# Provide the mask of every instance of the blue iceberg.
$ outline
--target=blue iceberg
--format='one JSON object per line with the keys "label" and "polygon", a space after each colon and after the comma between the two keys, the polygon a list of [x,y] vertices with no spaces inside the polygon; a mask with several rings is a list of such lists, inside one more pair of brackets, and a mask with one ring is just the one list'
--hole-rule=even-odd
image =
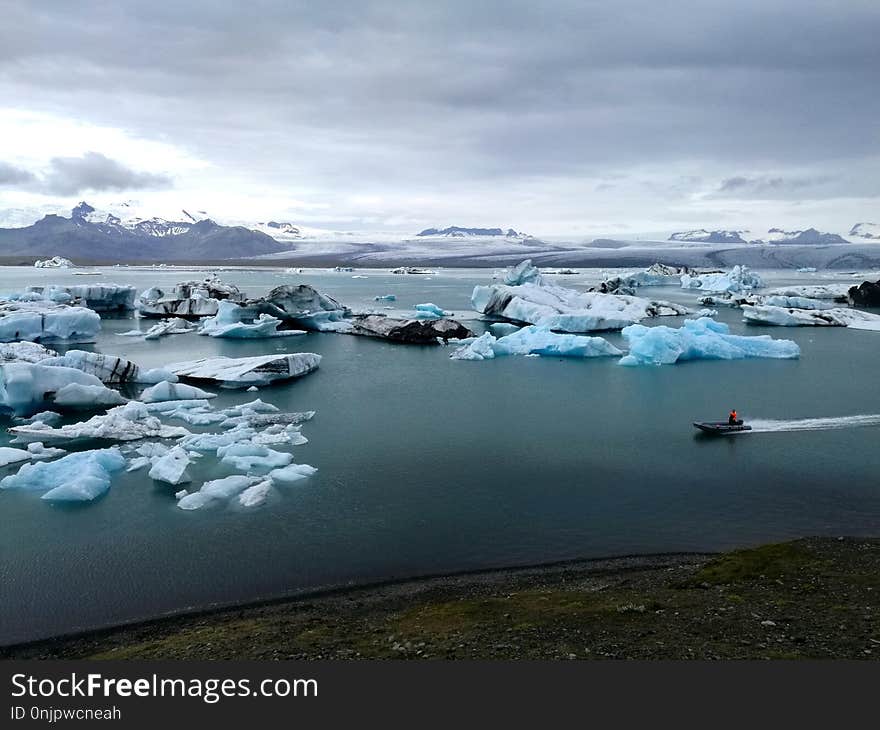
{"label": "blue iceberg", "polygon": [[451,359],[466,360],[484,360],[507,355],[534,355],[550,357],[597,357],[622,355],[622,351],[600,337],[556,333],[546,327],[531,325],[497,339],[488,332],[462,346],[451,354]]}
{"label": "blue iceberg", "polygon": [[665,326],[648,327],[636,324],[623,329],[622,334],[630,346],[630,353],[620,360],[620,364],[628,366],[671,364],[682,360],[709,359],[729,360],[755,358],[796,359],[801,354],[798,345],[791,340],[776,340],[769,336],[742,336],[729,334],[729,325],[704,317],[694,320],[686,320],[681,328],[672,328]]}
{"label": "blue iceberg", "polygon": [[8,476],[0,480],[0,489],[18,488],[33,491],[45,491],[41,499],[53,501],[91,501],[108,491],[111,481],[111,474],[123,468],[126,462],[119,449],[111,448],[73,453],[54,461],[25,464],[16,474]]}

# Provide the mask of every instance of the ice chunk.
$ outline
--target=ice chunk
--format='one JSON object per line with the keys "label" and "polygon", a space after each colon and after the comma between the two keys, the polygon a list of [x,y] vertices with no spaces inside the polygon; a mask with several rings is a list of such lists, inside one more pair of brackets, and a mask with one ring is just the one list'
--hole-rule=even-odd
{"label": "ice chunk", "polygon": [[259,390],[260,389],[256,386],[251,386],[246,389],[248,393],[249,392],[258,392]]}
{"label": "ice chunk", "polygon": [[520,326],[511,323],[503,322],[497,322],[489,325],[491,332],[497,337],[501,337],[517,332],[520,328]]}
{"label": "ice chunk", "polygon": [[257,482],[262,480],[256,477],[240,475],[234,475],[206,482],[202,486],[199,491],[188,494],[179,499],[177,505],[180,509],[189,510],[198,509],[215,500],[227,500],[243,491],[248,487]]}
{"label": "ice chunk", "polygon": [[117,447],[73,453],[54,461],[25,464],[17,473],[0,480],[0,489],[16,488],[37,491],[45,491],[41,498],[52,501],[90,501],[105,493],[110,487],[112,473],[125,467],[125,459]]}
{"label": "ice chunk", "polygon": [[621,365],[657,365],[674,363],[682,360],[701,359],[720,359],[729,360],[749,358],[767,358],[790,359],[799,357],[800,351],[797,344],[788,340],[776,340],[768,336],[744,336],[730,335],[728,325],[707,318],[702,318],[695,320],[686,320],[679,329],[664,326],[648,327],[641,325],[632,325],[624,329],[622,333],[630,347],[630,353],[620,360]]}
{"label": "ice chunk", "polygon": [[397,300],[396,295],[392,294],[385,294],[387,295],[382,295],[374,297],[374,301],[380,301],[393,302]]}
{"label": "ice chunk", "polygon": [[[32,413],[47,403],[52,402],[74,408],[98,407],[102,404],[125,402],[117,392],[107,389],[97,377],[73,368],[14,362],[0,365],[0,408],[21,415]],[[76,386],[86,386],[85,390]]]}
{"label": "ice chunk", "polygon": [[683,274],[680,279],[682,288],[689,289],[699,289],[706,292],[739,292],[744,290],[758,288],[763,286],[763,281],[759,275],[751,271],[745,266],[736,265],[730,272],[705,274]]}
{"label": "ice chunk", "polygon": [[25,341],[20,342],[0,343],[0,362],[22,362],[37,363],[57,356],[56,352],[37,343]]}
{"label": "ice chunk", "polygon": [[668,306],[662,311],[649,300],[632,296],[579,291],[546,283],[540,276],[528,260],[508,272],[504,281],[518,283],[475,287],[472,296],[473,308],[484,314],[516,322],[543,326],[558,331],[579,333],[597,330],[619,329],[647,317],[670,313],[679,313]]}
{"label": "ice chunk", "polygon": [[54,256],[49,259],[43,260],[36,260],[34,263],[34,267],[39,268],[74,268],[73,262],[69,259],[59,256]]}
{"label": "ice chunk", "polygon": [[189,436],[190,432],[181,427],[164,425],[157,417],[151,415],[146,405],[138,402],[132,401],[123,406],[113,408],[105,414],[95,416],[84,422],[69,424],[56,428],[48,428],[43,424],[37,424],[14,426],[8,430],[17,437],[16,441],[38,440],[43,441],[71,441],[83,439],[104,439],[120,441],[132,441],[147,438],[176,438]]}
{"label": "ice chunk", "polygon": [[312,353],[291,353],[238,358],[216,357],[172,364],[167,368],[180,377],[218,382],[224,387],[247,387],[251,385],[265,385],[277,381],[300,377],[314,371],[319,365],[322,356]]}
{"label": "ice chunk", "polygon": [[848,284],[828,284],[824,285],[812,285],[780,287],[772,289],[765,294],[773,296],[800,297],[813,299],[830,300],[842,303],[847,301]]}
{"label": "ice chunk", "polygon": [[217,448],[217,455],[224,464],[241,471],[262,470],[267,471],[285,466],[291,462],[293,458],[291,454],[277,451],[261,445],[244,442],[240,442]]}
{"label": "ice chunk", "polygon": [[416,316],[417,319],[438,319],[452,315],[452,313],[444,311],[443,309],[432,303],[415,304]]}
{"label": "ice chunk", "polygon": [[189,492],[185,489],[184,489],[175,493],[175,497],[178,501],[179,500],[186,496]]}
{"label": "ice chunk", "polygon": [[81,302],[86,307],[95,311],[126,311],[134,309],[134,303],[136,292],[134,286],[106,283],[86,285],[50,285],[28,286],[25,292],[37,294],[45,300],[62,303],[68,303],[74,300]]}
{"label": "ice chunk", "polygon": [[271,481],[276,484],[289,484],[306,478],[317,472],[317,469],[307,464],[290,464],[288,466],[271,471],[268,476]]}
{"label": "ice chunk", "polygon": [[224,283],[215,277],[210,277],[200,282],[194,281],[179,283],[168,296],[160,289],[154,287],[141,293],[136,303],[137,309],[143,317],[204,317],[216,315],[220,300],[239,302],[244,301],[244,295],[233,285]]}
{"label": "ice chunk", "polygon": [[47,447],[46,448],[42,442],[32,442],[27,444],[27,450],[32,460],[41,460],[52,459],[67,453],[66,450],[58,448]]}
{"label": "ice chunk", "polygon": [[198,326],[181,318],[171,318],[160,322],[152,326],[145,331],[138,329],[127,331],[119,334],[122,336],[141,336],[146,340],[155,340],[167,335],[178,334],[182,334],[195,331]]}
{"label": "ice chunk", "polygon": [[755,297],[753,302],[749,298],[749,303],[760,304],[776,307],[780,307],[815,310],[824,310],[836,308],[832,301],[826,300],[795,296],[770,295],[771,296]]}
{"label": "ice chunk", "polygon": [[815,309],[802,309],[763,305],[743,305],[742,310],[745,321],[752,323],[779,326],[830,326],[849,327],[854,329],[880,331],[880,315],[847,308]]}
{"label": "ice chunk", "polygon": [[141,400],[146,403],[200,399],[201,400],[215,398],[216,394],[208,392],[194,386],[182,383],[174,382],[162,381],[151,387],[144,390],[141,396]]}
{"label": "ice chunk", "polygon": [[0,342],[9,342],[22,340],[48,342],[93,342],[101,326],[100,315],[88,308],[53,304],[45,301],[25,302],[6,301],[0,303]]}
{"label": "ice chunk", "polygon": [[127,399],[116,391],[108,388],[101,384],[91,384],[69,383],[58,390],[55,394],[53,400],[54,405],[64,408],[86,410],[97,410],[126,403]]}
{"label": "ice chunk", "polygon": [[41,361],[41,365],[59,366],[77,369],[98,377],[104,384],[141,383],[149,383],[158,382],[162,375],[167,375],[174,380],[174,375],[161,369],[143,370],[136,364],[122,357],[78,350],[69,350],[64,355],[54,357]]}
{"label": "ice chunk", "polygon": [[[289,329],[278,331],[278,326],[282,323],[280,319],[268,314],[261,314],[254,319],[252,312],[231,301],[221,301],[216,316],[205,319],[199,334],[214,337],[232,338],[239,339],[276,337],[307,334],[302,330]],[[253,321],[247,323],[247,318]]]}
{"label": "ice chunk", "polygon": [[165,454],[157,458],[150,469],[148,476],[153,479],[175,485],[192,481],[187,469],[192,462],[187,452],[179,446],[175,446]]}
{"label": "ice chunk", "polygon": [[796,269],[797,272],[802,273],[814,273],[817,271],[816,267],[801,267]]}
{"label": "ice chunk", "polygon": [[272,481],[268,479],[251,486],[244,490],[239,496],[239,503],[244,507],[253,507],[265,503],[272,486]]}
{"label": "ice chunk", "polygon": [[28,460],[30,460],[31,455],[27,450],[8,447],[0,447],[0,467],[4,467],[10,464]]}
{"label": "ice chunk", "polygon": [[531,325],[496,340],[489,332],[451,353],[451,359],[482,360],[507,355],[538,355],[552,357],[595,357],[621,355],[622,351],[612,345],[603,338],[569,334],[557,334],[548,328]]}

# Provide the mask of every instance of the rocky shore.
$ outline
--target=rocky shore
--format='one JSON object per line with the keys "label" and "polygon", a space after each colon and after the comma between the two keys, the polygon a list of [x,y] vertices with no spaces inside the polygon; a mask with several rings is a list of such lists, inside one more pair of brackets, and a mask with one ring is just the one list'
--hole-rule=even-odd
{"label": "rocky shore", "polygon": [[872,659],[880,657],[880,538],[809,538],[716,555],[687,554],[616,558],[457,575],[335,591],[293,599],[193,615],[182,615],[130,626],[0,649],[1,658],[201,659],[324,659],[333,658],[420,659],[618,659],[831,658]]}

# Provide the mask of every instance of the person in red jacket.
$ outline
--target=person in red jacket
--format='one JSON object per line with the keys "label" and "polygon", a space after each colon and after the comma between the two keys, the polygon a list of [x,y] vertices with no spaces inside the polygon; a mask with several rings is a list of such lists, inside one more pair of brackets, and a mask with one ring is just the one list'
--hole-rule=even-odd
{"label": "person in red jacket", "polygon": [[730,425],[739,425],[738,417],[737,413],[734,408],[729,414],[728,423]]}

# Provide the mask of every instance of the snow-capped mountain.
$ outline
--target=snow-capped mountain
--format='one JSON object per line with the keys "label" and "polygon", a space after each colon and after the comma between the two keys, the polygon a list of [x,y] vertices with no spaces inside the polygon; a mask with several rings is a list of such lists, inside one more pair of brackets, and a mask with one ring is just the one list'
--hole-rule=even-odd
{"label": "snow-capped mountain", "polygon": [[262,232],[280,241],[300,240],[305,237],[305,231],[300,227],[288,222],[273,221],[259,222],[249,227]]}
{"label": "snow-capped mountain", "polygon": [[114,213],[100,212],[86,202],[81,202],[72,209],[69,217],[49,213],[28,227],[0,229],[0,255],[29,257],[60,256],[78,261],[133,261],[216,260],[251,257],[281,252],[291,248],[262,232],[243,226],[224,226],[208,218],[200,219],[184,211],[188,220],[170,221],[159,218],[144,219],[136,217],[126,219]]}
{"label": "snow-capped mountain", "polygon": [[849,242],[841,236],[835,233],[831,233],[821,232],[814,228],[810,228],[803,230],[787,231],[777,228],[770,228],[766,236],[761,241],[770,243],[785,244],[816,245],[841,244],[845,244]]}
{"label": "snow-capped mountain", "polygon": [[861,222],[854,225],[850,230],[848,234],[849,236],[862,239],[875,240],[880,240],[880,223]]}
{"label": "snow-capped mountain", "polygon": [[532,238],[529,234],[519,232],[509,227],[506,232],[501,228],[480,228],[453,226],[450,226],[442,229],[432,228],[425,229],[415,235],[419,237],[453,237],[457,238],[472,237],[501,237],[520,240]]}
{"label": "snow-capped mountain", "polygon": [[746,240],[740,235],[745,231],[729,230],[722,229],[716,230],[697,229],[695,230],[671,233],[668,240],[673,241],[705,243],[746,243]]}

